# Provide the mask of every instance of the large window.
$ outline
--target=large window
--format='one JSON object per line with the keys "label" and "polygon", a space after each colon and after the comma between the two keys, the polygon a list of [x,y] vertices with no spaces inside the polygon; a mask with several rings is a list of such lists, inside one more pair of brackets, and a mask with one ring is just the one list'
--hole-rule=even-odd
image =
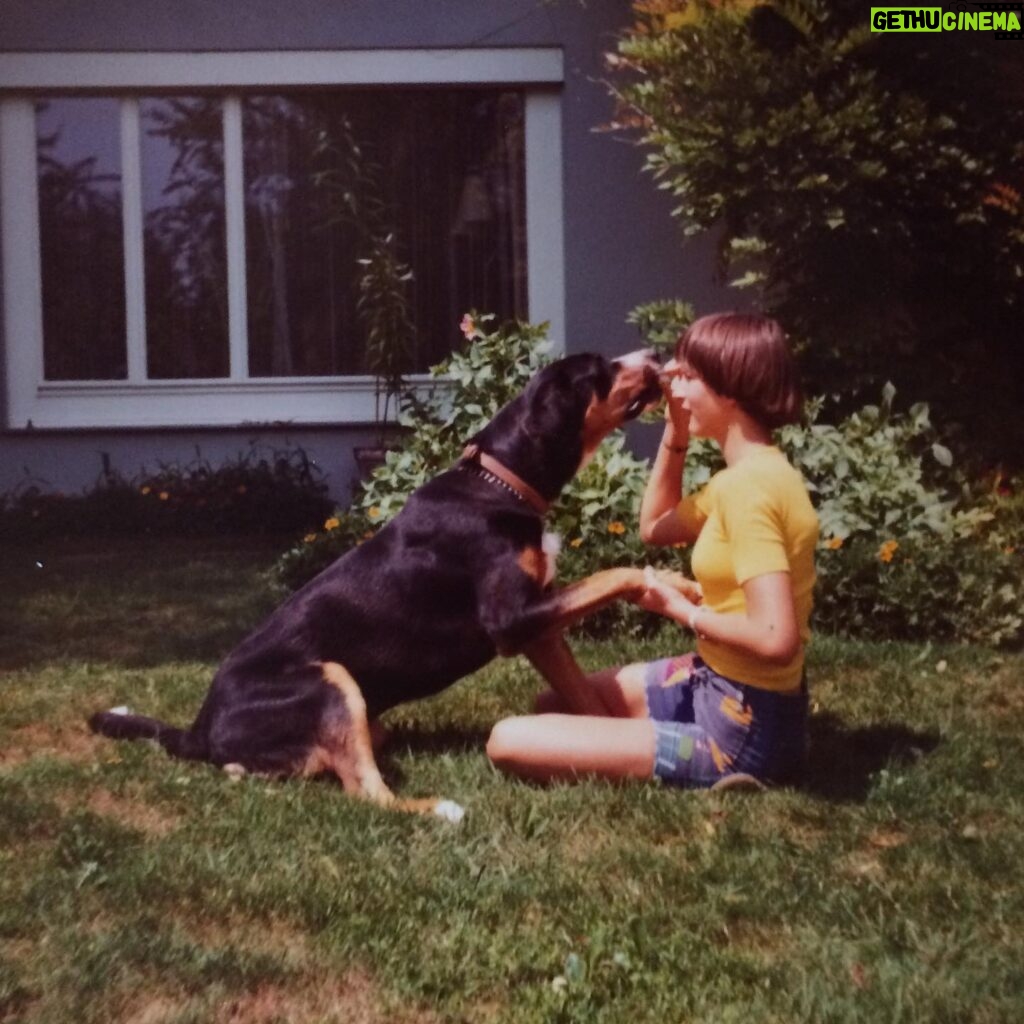
{"label": "large window", "polygon": [[173,425],[277,420],[358,422],[369,418],[377,339],[386,334],[398,341],[404,373],[416,377],[459,342],[458,319],[469,308],[552,321],[556,338],[561,328],[560,148],[557,84],[561,56],[548,51],[500,51],[506,64],[518,53],[521,75],[476,62],[475,51],[454,51],[445,81],[433,81],[432,56],[414,51],[396,66],[385,52],[369,76],[364,53],[345,74],[346,59],[292,76],[254,54],[241,81],[220,82],[216,55],[203,55],[205,74],[197,74],[196,57],[162,58],[166,73],[145,81],[152,70],[123,58],[102,89],[70,90],[66,54],[58,71],[39,54],[19,71],[33,91],[0,93],[5,314],[9,426]]}

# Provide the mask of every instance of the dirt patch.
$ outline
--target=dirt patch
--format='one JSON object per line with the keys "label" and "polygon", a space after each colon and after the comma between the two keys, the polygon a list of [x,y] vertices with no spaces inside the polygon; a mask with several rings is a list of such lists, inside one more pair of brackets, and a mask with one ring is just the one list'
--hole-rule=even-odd
{"label": "dirt patch", "polygon": [[74,763],[83,763],[99,759],[101,747],[107,743],[92,733],[83,725],[73,725],[55,726],[44,723],[32,723],[12,731],[0,750],[0,767],[17,767],[36,758],[45,757],[55,758]]}
{"label": "dirt patch", "polygon": [[140,1005],[132,1008],[123,1018],[123,1024],[162,1024],[176,1016],[183,1007],[180,1003],[166,996],[157,996],[146,1000]]}
{"label": "dirt patch", "polygon": [[[262,985],[250,992],[228,996],[214,1003],[209,1018],[219,1024],[308,1024],[311,1020],[321,1024],[439,1024],[441,1018],[428,1010],[384,1007],[371,977],[361,972],[351,972],[341,979],[326,977],[327,971],[318,971],[315,975],[303,977],[287,983]],[[126,1024],[163,1024],[199,1008],[201,1001],[183,996],[176,998],[162,994],[135,1001],[120,1018]]]}
{"label": "dirt patch", "polygon": [[298,989],[273,985],[262,986],[254,992],[227,1000],[218,1007],[214,1017],[217,1024],[304,1024],[312,1020],[328,1024],[381,1024],[433,1019],[420,1016],[403,1014],[399,1016],[383,1010],[374,985],[368,977],[355,972],[343,980],[325,980],[307,988]]}
{"label": "dirt patch", "polygon": [[243,936],[246,950],[273,955],[295,969],[320,971],[325,969],[323,963],[318,961],[308,935],[293,924],[275,919],[257,919],[239,916],[233,916],[223,919],[190,918],[177,912],[174,916],[175,926],[192,941],[209,948],[224,947],[239,943],[239,936]]}
{"label": "dirt patch", "polygon": [[0,956],[16,963],[27,963],[37,952],[37,945],[34,940],[19,938],[9,938],[0,940]]}
{"label": "dirt patch", "polygon": [[[182,822],[179,816],[156,809],[153,805],[123,797],[119,797],[105,790],[100,790],[90,795],[85,804],[87,809],[105,818],[112,818],[119,823],[149,836],[159,837],[168,835]],[[56,801],[61,810],[70,811],[76,803],[69,797],[62,797]]]}
{"label": "dirt patch", "polygon": [[868,835],[867,840],[871,847],[878,849],[893,849],[906,844],[910,837],[899,827],[892,826],[890,827],[880,827],[875,829]]}
{"label": "dirt patch", "polygon": [[857,880],[866,878],[877,879],[884,877],[886,871],[878,857],[862,852],[854,852],[840,859],[837,863],[838,872],[846,878]]}

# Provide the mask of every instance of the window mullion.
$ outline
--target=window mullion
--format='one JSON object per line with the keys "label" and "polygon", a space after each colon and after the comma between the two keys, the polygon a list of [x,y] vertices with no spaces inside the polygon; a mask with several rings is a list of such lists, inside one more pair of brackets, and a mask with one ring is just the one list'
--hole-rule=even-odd
{"label": "window mullion", "polygon": [[229,333],[229,377],[234,380],[246,380],[249,376],[244,185],[242,102],[238,95],[225,96],[223,112],[224,169]]}
{"label": "window mullion", "polygon": [[0,207],[3,213],[0,229],[2,237],[2,268],[4,333],[6,365],[7,401],[5,426],[20,427],[31,425],[36,393],[44,378],[41,271],[39,226],[37,145],[34,103],[28,98],[0,98]]}
{"label": "window mullion", "polygon": [[555,89],[538,89],[527,92],[525,112],[526,190],[526,218],[528,316],[532,321],[548,321],[550,337],[559,350],[564,350],[565,340],[563,191],[561,94]]}
{"label": "window mullion", "polygon": [[121,155],[126,316],[127,376],[130,383],[144,383],[148,378],[147,360],[144,253],[144,231],[141,156],[141,134],[138,98],[126,97],[121,102]]}

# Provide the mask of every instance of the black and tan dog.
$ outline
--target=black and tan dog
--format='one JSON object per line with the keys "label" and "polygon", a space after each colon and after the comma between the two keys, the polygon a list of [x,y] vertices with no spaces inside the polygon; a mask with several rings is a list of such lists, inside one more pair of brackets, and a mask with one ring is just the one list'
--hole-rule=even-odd
{"label": "black and tan dog", "polygon": [[591,353],[568,356],[547,367],[474,438],[458,463],[414,492],[399,515],[370,540],[349,551],[284,603],[225,659],[191,728],[181,729],[118,708],[91,717],[91,728],[114,739],[155,738],[171,755],[251,772],[308,775],[333,771],[348,792],[383,805],[458,818],[462,810],[448,800],[397,800],[380,777],[373,755],[369,723],[395,704],[432,695],[501,654],[524,653],[545,679],[575,710],[603,713],[561,634],[568,625],[611,601],[643,588],[641,569],[609,569],[561,590],[549,590],[554,554],[546,549],[542,518],[548,506],[610,431],[636,416],[661,396],[657,362],[643,351],[611,361]]}

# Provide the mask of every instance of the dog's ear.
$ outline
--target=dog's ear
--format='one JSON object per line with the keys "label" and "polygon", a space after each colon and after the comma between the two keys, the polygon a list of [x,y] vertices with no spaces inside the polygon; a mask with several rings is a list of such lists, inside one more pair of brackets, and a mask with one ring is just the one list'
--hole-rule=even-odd
{"label": "dog's ear", "polygon": [[608,360],[601,356],[588,353],[582,353],[564,358],[552,364],[534,378],[527,391],[530,433],[549,435],[553,430],[563,432],[581,426],[587,409],[595,398],[603,401],[609,394],[614,378],[613,370]]}

